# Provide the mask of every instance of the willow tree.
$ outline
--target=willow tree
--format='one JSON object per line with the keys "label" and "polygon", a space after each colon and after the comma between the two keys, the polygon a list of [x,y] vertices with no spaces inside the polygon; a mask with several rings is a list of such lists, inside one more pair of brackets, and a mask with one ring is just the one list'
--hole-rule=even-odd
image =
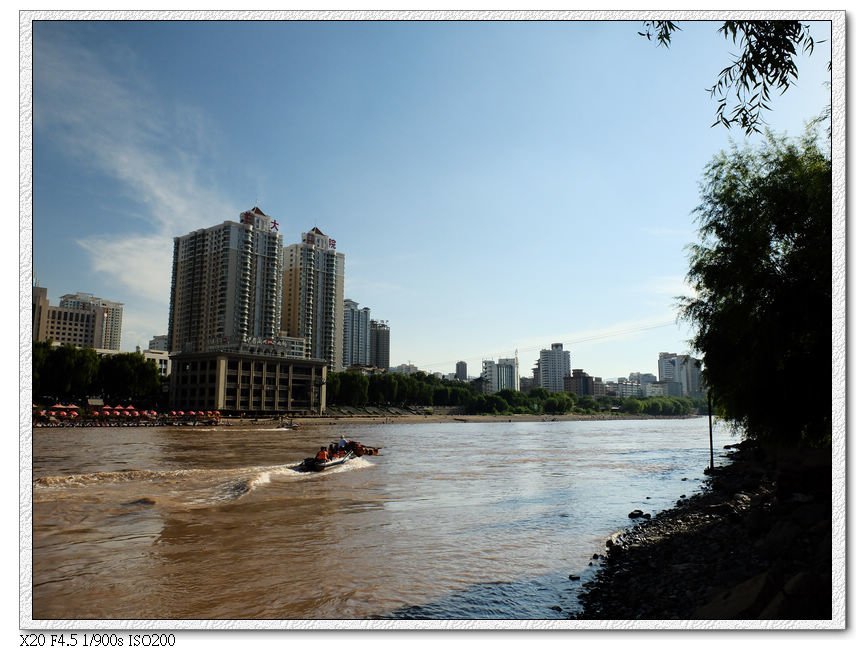
{"label": "willow tree", "polygon": [[750,438],[786,443],[824,445],[831,440],[832,331],[831,162],[811,129],[797,143],[770,134],[760,147],[735,148],[719,155],[707,166],[697,210],[700,241],[691,248],[689,279],[697,294],[680,300],[681,314],[695,325],[694,347],[703,354],[705,381],[725,415]]}
{"label": "willow tree", "polygon": [[[723,22],[718,31],[738,49],[731,64],[721,70],[715,83],[708,91],[716,101],[716,120],[713,126],[721,124],[727,128],[738,124],[747,134],[760,133],[765,122],[763,115],[770,110],[773,93],[784,94],[798,79],[797,56],[813,54],[815,43],[808,25],[800,21],[782,20],[732,20]],[[644,21],[645,31],[638,34],[669,48],[673,33],[681,29],[675,21]]]}

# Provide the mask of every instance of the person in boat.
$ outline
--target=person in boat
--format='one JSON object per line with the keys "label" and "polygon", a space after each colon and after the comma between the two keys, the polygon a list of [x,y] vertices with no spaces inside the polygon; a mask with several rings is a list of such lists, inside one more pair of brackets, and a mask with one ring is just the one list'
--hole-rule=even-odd
{"label": "person in boat", "polygon": [[336,443],[331,443],[328,448],[328,452],[330,457],[332,458],[336,456],[338,452],[338,448]]}
{"label": "person in boat", "polygon": [[315,459],[317,461],[328,461],[330,458],[327,450],[325,447],[321,447],[318,453],[316,454]]}
{"label": "person in boat", "polygon": [[346,447],[348,443],[344,437],[345,436],[341,436],[339,441],[338,443],[338,447],[340,451],[345,451]]}

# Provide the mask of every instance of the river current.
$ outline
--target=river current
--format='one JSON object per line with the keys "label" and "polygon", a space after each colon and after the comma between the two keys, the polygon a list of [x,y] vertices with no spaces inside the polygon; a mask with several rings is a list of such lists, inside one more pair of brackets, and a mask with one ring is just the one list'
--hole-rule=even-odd
{"label": "river current", "polygon": [[[307,427],[292,431],[265,427],[197,427],[38,429],[33,430],[32,619],[221,619],[320,620],[397,618],[452,619],[561,619],[578,610],[577,592],[595,569],[589,564],[612,532],[633,525],[627,514],[636,509],[653,514],[702,489],[709,458],[707,418],[656,420],[391,424]],[[358,458],[321,473],[300,473],[294,466],[341,434],[382,450],[380,456]],[[716,449],[734,439],[716,434]]]}

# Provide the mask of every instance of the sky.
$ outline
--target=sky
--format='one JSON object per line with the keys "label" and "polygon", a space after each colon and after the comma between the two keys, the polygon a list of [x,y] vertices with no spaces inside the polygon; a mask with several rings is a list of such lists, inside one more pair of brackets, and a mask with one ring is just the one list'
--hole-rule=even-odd
{"label": "sky", "polygon": [[[667,50],[637,35],[643,25],[633,21],[70,21],[34,23],[32,72],[33,94],[32,274],[54,305],[62,295],[81,291],[124,303],[122,350],[128,351],[167,331],[173,237],[236,218],[255,205],[278,221],[286,246],[315,226],[335,240],[346,261],[345,294],[391,327],[391,366],[409,362],[428,372],[453,373],[457,360],[467,361],[470,376],[479,374],[482,359],[519,357],[521,376],[530,376],[540,350],[560,341],[571,354],[571,366],[608,379],[639,372],[657,373],[658,352],[690,353],[691,328],[677,318],[676,297],[687,294],[688,246],[697,241],[695,216],[704,166],[735,141],[759,144],[761,138],[713,126],[715,101],[707,91],[734,50],[709,21],[684,22]],[[828,40],[800,61],[798,85],[772,100],[771,129],[795,137],[830,103]],[[829,38],[829,23],[809,22],[816,41]]]}

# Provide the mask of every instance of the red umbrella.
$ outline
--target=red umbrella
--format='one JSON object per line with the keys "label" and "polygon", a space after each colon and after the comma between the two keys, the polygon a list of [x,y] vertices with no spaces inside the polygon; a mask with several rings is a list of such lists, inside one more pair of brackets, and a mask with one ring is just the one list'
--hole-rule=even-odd
{"label": "red umbrella", "polygon": [[93,410],[91,415],[94,417],[98,417],[100,414],[100,412],[95,410]]}
{"label": "red umbrella", "polygon": [[62,417],[66,417],[67,415],[66,411],[61,411],[57,414]]}
{"label": "red umbrella", "polygon": [[113,410],[111,414],[114,416],[119,416],[120,414],[120,412],[115,410],[114,412]]}
{"label": "red umbrella", "polygon": [[135,407],[131,404],[126,407],[125,406],[125,410],[131,411],[136,409],[135,408]]}

